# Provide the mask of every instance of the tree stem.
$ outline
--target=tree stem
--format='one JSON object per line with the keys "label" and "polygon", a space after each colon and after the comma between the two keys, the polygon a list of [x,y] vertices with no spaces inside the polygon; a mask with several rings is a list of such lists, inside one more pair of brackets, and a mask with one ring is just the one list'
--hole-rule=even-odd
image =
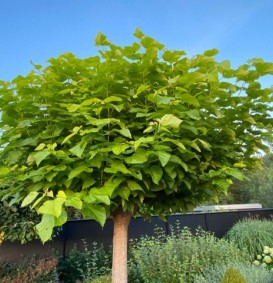
{"label": "tree stem", "polygon": [[113,249],[112,272],[112,283],[128,283],[127,264],[127,260],[128,238],[128,229],[131,218],[134,213],[126,212],[119,210],[113,215],[114,226]]}

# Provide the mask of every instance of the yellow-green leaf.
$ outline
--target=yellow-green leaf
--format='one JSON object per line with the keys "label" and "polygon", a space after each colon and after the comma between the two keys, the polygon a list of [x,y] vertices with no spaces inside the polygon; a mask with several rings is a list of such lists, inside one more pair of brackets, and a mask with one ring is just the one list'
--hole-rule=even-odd
{"label": "yellow-green leaf", "polygon": [[70,206],[76,208],[76,209],[81,210],[82,206],[82,202],[80,198],[78,197],[70,197],[72,198],[68,198],[65,202],[65,206]]}
{"label": "yellow-green leaf", "polygon": [[57,198],[53,200],[49,200],[43,203],[43,204],[38,210],[39,213],[43,214],[47,214],[55,216],[57,218],[61,215],[63,204],[65,201],[65,199],[61,198]]}
{"label": "yellow-green leaf", "polygon": [[143,191],[142,187],[136,182],[132,180],[127,180],[127,184],[129,189],[131,190],[129,191]]}
{"label": "yellow-green leaf", "polygon": [[112,150],[114,154],[118,155],[130,147],[129,146],[128,144],[121,143],[123,144],[117,144],[112,147]]}
{"label": "yellow-green leaf", "polygon": [[162,118],[158,119],[159,124],[163,126],[169,126],[174,128],[178,128],[179,126],[182,122],[182,120],[171,114],[165,114]]}
{"label": "yellow-green leaf", "polygon": [[77,144],[69,150],[70,152],[80,158],[81,157],[83,152],[84,152],[86,145],[87,147],[87,142],[80,142]]}
{"label": "yellow-green leaf", "polygon": [[91,172],[94,170],[91,168],[89,168],[85,165],[81,165],[83,166],[79,166],[75,168],[69,173],[68,178],[68,179],[72,179],[74,178],[83,172]]}
{"label": "yellow-green leaf", "polygon": [[21,205],[21,207],[24,207],[28,205],[34,201],[37,197],[39,194],[38,192],[34,191],[33,191],[29,193],[24,199]]}
{"label": "yellow-green leaf", "polygon": [[36,225],[36,229],[39,236],[43,243],[51,239],[55,222],[54,215],[44,214],[40,223]]}
{"label": "yellow-green leaf", "polygon": [[46,144],[44,143],[42,143],[38,145],[35,149],[35,151],[43,150],[45,148]]}
{"label": "yellow-green leaf", "polygon": [[[30,156],[32,157],[30,158],[29,156],[28,161],[32,159],[34,160],[37,166],[39,166],[40,163],[50,155],[50,151],[46,150],[45,151],[41,151],[34,153],[33,152]],[[27,163],[32,163],[30,162],[29,162]]]}
{"label": "yellow-green leaf", "polygon": [[61,214],[57,219],[55,216],[54,221],[54,226],[61,226],[65,223],[66,223],[68,219],[67,212],[64,210],[62,210]]}

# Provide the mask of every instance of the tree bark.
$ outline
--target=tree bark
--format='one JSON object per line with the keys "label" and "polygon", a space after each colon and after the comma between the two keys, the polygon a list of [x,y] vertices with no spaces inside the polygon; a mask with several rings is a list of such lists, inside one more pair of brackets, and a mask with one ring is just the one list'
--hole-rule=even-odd
{"label": "tree bark", "polygon": [[114,226],[113,247],[112,271],[112,283],[128,283],[127,264],[128,241],[128,229],[131,218],[134,213],[126,212],[119,210],[113,215]]}

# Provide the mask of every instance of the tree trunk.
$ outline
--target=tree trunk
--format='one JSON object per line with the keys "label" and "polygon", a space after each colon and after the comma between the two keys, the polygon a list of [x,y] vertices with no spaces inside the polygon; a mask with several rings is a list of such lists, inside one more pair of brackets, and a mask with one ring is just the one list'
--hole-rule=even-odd
{"label": "tree trunk", "polygon": [[113,248],[112,272],[112,283],[128,283],[127,265],[127,261],[128,239],[128,229],[131,218],[134,213],[126,212],[119,210],[113,216],[114,225]]}

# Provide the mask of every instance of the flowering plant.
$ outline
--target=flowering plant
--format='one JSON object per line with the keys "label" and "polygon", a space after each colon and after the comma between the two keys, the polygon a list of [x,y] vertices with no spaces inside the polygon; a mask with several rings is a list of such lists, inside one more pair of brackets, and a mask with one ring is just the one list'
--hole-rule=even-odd
{"label": "flowering plant", "polygon": [[267,247],[269,246],[264,246],[263,249],[263,253],[261,255],[257,255],[256,258],[253,263],[255,265],[260,265],[264,267],[266,267],[273,271],[273,248]]}

